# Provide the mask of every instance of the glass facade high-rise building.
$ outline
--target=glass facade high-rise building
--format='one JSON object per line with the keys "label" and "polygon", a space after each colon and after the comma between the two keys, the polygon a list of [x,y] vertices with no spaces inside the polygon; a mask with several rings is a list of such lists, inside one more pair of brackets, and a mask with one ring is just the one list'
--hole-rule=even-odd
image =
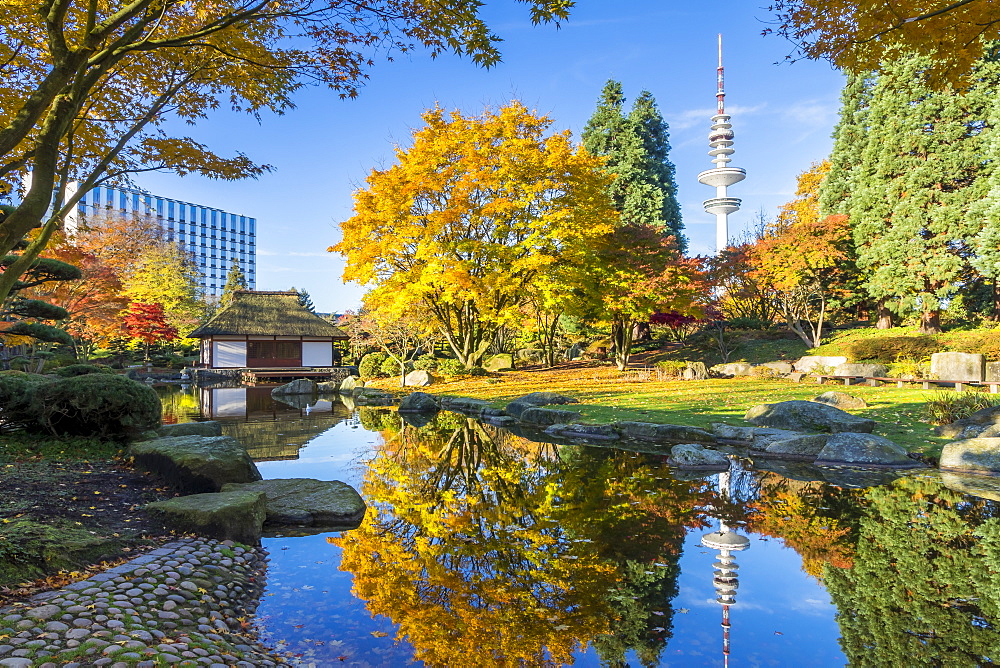
{"label": "glass facade high-rise building", "polygon": [[[167,239],[174,242],[193,256],[200,274],[200,286],[204,294],[211,296],[221,295],[230,268],[236,260],[247,280],[247,287],[252,290],[256,288],[255,218],[230,213],[214,208],[158,196],[137,190],[105,186],[99,186],[89,191],[81,198],[77,207],[77,214],[84,219],[101,216],[140,216],[154,218],[164,231]],[[66,221],[69,229],[79,223],[75,215]]]}

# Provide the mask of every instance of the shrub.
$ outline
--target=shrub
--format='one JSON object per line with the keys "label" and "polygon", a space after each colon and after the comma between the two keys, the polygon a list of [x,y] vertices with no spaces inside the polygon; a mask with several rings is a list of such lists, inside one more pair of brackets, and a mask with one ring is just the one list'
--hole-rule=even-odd
{"label": "shrub", "polygon": [[889,368],[888,377],[905,379],[910,378],[931,378],[929,361],[900,360],[889,364]]}
{"label": "shrub", "polygon": [[685,361],[667,360],[659,360],[655,364],[658,380],[667,380],[680,377],[689,364]]}
{"label": "shrub", "polygon": [[365,355],[361,360],[358,367],[360,377],[364,379],[378,377],[382,376],[381,368],[383,363],[389,356],[382,352],[373,352]]}
{"label": "shrub", "polygon": [[438,362],[438,371],[443,374],[449,376],[455,376],[465,374],[466,368],[458,359],[443,359]]}
{"label": "shrub", "polygon": [[943,348],[933,336],[894,336],[892,337],[879,337],[860,339],[853,342],[847,347],[848,356],[855,360],[868,360],[886,363],[890,363],[902,359],[922,359],[935,352],[939,352]]}
{"label": "shrub", "polygon": [[423,355],[413,362],[413,368],[419,370],[433,371],[438,367],[438,360],[432,355]]}
{"label": "shrub", "polygon": [[98,373],[106,373],[113,374],[114,372],[110,367],[87,364],[74,364],[67,366],[53,370],[55,374],[62,377],[72,377]]}
{"label": "shrub", "polygon": [[2,371],[0,375],[0,424],[5,428],[26,428],[35,424],[35,417],[31,405],[35,389],[41,384],[49,381],[44,377],[30,374],[20,371]]}
{"label": "shrub", "polygon": [[468,368],[464,370],[468,375],[477,377],[486,376],[488,375],[488,371],[482,367],[477,366],[475,367]]}
{"label": "shrub", "polygon": [[167,353],[152,357],[151,361],[154,366],[162,368],[177,369],[182,369],[189,365],[188,360],[182,356],[172,353]]}
{"label": "shrub", "polygon": [[926,402],[924,409],[925,417],[931,424],[938,425],[949,424],[972,414],[977,411],[998,405],[998,398],[985,392],[977,391],[970,391],[966,392],[938,392]]}
{"label": "shrub", "polygon": [[61,378],[37,385],[32,393],[30,410],[34,413],[36,426],[57,436],[90,436],[118,440],[125,440],[160,425],[161,404],[155,392],[147,386],[119,375],[101,374],[88,374],[69,378]]}
{"label": "shrub", "polygon": [[[390,377],[400,377],[400,366],[398,362],[390,356],[387,356],[380,366],[380,371],[383,376]],[[404,373],[414,370],[413,364],[409,362],[405,362],[404,367]]]}
{"label": "shrub", "polygon": [[990,332],[978,332],[964,337],[956,341],[950,348],[956,352],[975,353],[982,354],[987,360],[994,361],[1000,360],[1000,332],[988,331]]}

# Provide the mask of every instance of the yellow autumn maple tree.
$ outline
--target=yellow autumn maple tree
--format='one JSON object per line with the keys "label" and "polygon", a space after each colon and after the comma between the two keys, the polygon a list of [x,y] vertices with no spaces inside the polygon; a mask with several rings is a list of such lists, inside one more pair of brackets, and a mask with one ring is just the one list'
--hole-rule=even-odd
{"label": "yellow autumn maple tree", "polygon": [[[498,40],[481,17],[481,3],[456,0],[91,0],[5,0],[0,3],[0,181],[0,196],[20,185],[27,187],[23,200],[0,224],[0,257],[13,251],[29,231],[45,223],[39,235],[0,276],[0,302],[6,298],[18,277],[29,266],[81,195],[102,182],[124,182],[134,173],[162,169],[226,179],[256,177],[268,169],[242,154],[224,158],[191,137],[169,134],[166,121],[172,118],[193,124],[221,105],[256,116],[267,109],[279,113],[292,107],[294,93],[309,82],[325,85],[345,96],[355,96],[376,53],[401,52],[423,45],[435,55],[448,50],[467,55],[476,63],[488,66],[499,61]],[[566,0],[520,0],[528,6],[533,23],[565,20],[572,3]],[[53,200],[62,204],[51,215],[47,212]]]}
{"label": "yellow autumn maple tree", "polygon": [[913,52],[933,57],[931,73],[941,80],[958,82],[972,70],[973,65],[988,52],[990,40],[1000,39],[1000,6],[991,0],[926,0],[919,2],[900,2],[896,0],[774,0],[769,8],[776,16],[774,27],[767,29],[788,37],[805,57],[827,59],[840,68],[856,72],[879,70],[885,60],[900,52]]}
{"label": "yellow autumn maple tree", "polygon": [[545,136],[552,121],[515,101],[476,117],[434,108],[423,114],[424,126],[414,132],[412,147],[396,149],[397,164],[385,170],[373,170],[365,188],[355,192],[354,216],[342,223],[342,241],[328,250],[346,256],[344,279],[371,286],[365,302],[380,308],[420,303],[430,313],[434,324],[463,364],[477,366],[501,326],[517,319],[517,308],[527,300],[531,283],[555,266],[582,261],[591,243],[612,231],[618,217],[605,191],[611,177],[599,170],[604,160],[574,147],[567,132]]}
{"label": "yellow autumn maple tree", "polygon": [[810,347],[819,346],[831,293],[839,289],[836,268],[849,256],[850,232],[846,216],[836,215],[819,218],[819,185],[831,166],[827,160],[813,166],[799,176],[796,198],[782,206],[777,221],[767,229],[765,236],[753,248],[755,275],[776,289],[788,327]]}

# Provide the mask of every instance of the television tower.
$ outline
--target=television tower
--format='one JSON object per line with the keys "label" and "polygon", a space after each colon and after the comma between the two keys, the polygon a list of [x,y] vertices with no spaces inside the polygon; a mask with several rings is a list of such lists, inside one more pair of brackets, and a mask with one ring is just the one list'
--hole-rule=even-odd
{"label": "television tower", "polygon": [[724,71],[722,56],[722,35],[718,34],[718,66],[717,113],[712,118],[712,124],[709,136],[710,151],[708,152],[716,166],[699,174],[698,179],[700,183],[716,188],[716,197],[704,201],[703,205],[706,212],[716,216],[717,231],[716,238],[716,251],[720,252],[729,245],[728,222],[728,215],[740,209],[741,199],[728,196],[727,187],[746,179],[745,169],[727,166],[734,151],[732,147],[734,135],[730,121],[731,116],[725,113]]}

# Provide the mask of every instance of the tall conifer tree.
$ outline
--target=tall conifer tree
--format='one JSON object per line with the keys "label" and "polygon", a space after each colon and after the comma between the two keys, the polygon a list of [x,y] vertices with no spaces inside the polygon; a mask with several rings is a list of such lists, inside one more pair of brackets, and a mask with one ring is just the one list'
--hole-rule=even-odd
{"label": "tall conifer tree", "polygon": [[983,198],[986,182],[983,155],[988,135],[986,120],[989,105],[997,91],[996,64],[982,65],[976,85],[963,94],[950,90],[935,90],[925,81],[926,57],[909,55],[886,66],[872,92],[871,105],[867,115],[869,137],[856,172],[849,210],[859,264],[865,275],[865,286],[872,300],[885,300],[901,313],[920,312],[921,332],[940,332],[940,311],[968,278],[972,250],[970,242],[981,230],[982,222],[968,215],[971,204]]}
{"label": "tall conifer tree", "polygon": [[821,185],[819,196],[819,217],[849,213],[856,171],[861,161],[861,154],[868,141],[868,124],[867,120],[874,80],[870,75],[850,74],[841,95],[840,117],[833,134],[834,144],[829,160],[830,168]]}
{"label": "tall conifer tree", "polygon": [[234,260],[227,275],[227,279],[220,298],[220,302],[223,306],[231,303],[234,297],[234,293],[239,290],[246,290],[248,287],[246,278],[240,267],[238,260]]}
{"label": "tall conifer tree", "polygon": [[674,167],[669,158],[669,127],[660,114],[652,94],[647,91],[642,92],[627,115],[624,110],[625,99],[620,82],[609,80],[602,91],[595,112],[588,121],[582,134],[584,147],[592,154],[607,157],[606,169],[619,176],[610,187],[610,193],[616,209],[620,212],[624,223],[652,225],[675,237],[678,248],[683,252],[686,247],[680,210],[676,195],[677,188],[674,176]]}

